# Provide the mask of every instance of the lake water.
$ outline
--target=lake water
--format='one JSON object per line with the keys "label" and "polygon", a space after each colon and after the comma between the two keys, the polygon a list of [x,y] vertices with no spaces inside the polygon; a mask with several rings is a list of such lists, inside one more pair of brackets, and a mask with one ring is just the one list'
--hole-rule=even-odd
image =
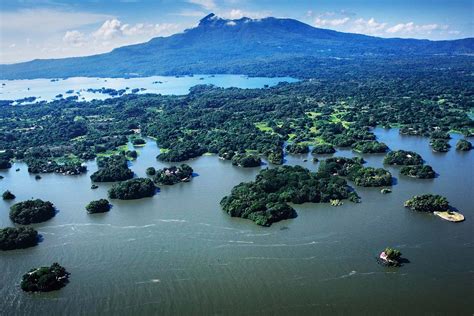
{"label": "lake water", "polygon": [[241,75],[195,75],[191,76],[172,77],[168,76],[158,76],[134,78],[107,78],[75,77],[64,79],[4,80],[0,80],[0,100],[18,100],[27,97],[36,97],[36,102],[41,101],[50,101],[56,99],[56,96],[60,94],[65,98],[72,96],[77,96],[79,101],[88,101],[94,99],[103,99],[110,98],[110,95],[98,92],[88,92],[87,89],[94,89],[109,88],[117,90],[123,89],[127,89],[125,93],[132,93],[132,89],[144,89],[135,93],[148,93],[168,95],[182,95],[187,94],[192,86],[203,84],[211,84],[220,87],[227,88],[231,87],[244,88],[262,88],[266,85],[273,86],[281,82],[296,82],[296,79],[288,77],[277,77],[273,78],[255,77],[249,77]]}
{"label": "lake water", "polygon": [[[356,188],[363,201],[358,205],[347,201],[340,207],[309,203],[295,206],[299,216],[295,219],[279,222],[268,228],[257,226],[251,221],[230,217],[220,209],[219,202],[237,183],[253,180],[260,168],[242,169],[214,156],[204,156],[188,162],[199,175],[189,183],[161,187],[161,191],[154,197],[133,201],[112,201],[113,207],[109,213],[88,215],[84,208],[89,201],[105,197],[109,184],[101,184],[98,190],[90,190],[90,174],[96,170],[95,162],[88,163],[88,174],[77,176],[45,175],[37,182],[23,163],[16,163],[10,170],[0,172],[6,178],[0,181],[0,193],[9,188],[17,197],[16,202],[31,198],[40,198],[53,201],[59,212],[53,219],[34,226],[45,239],[37,247],[0,253],[1,270],[0,279],[0,315],[77,315],[159,315],[170,314],[189,315],[204,314],[261,315],[341,313],[348,314],[471,314],[474,310],[474,210],[472,202],[474,182],[474,152],[432,153],[427,138],[400,136],[397,130],[376,129],[376,135],[393,149],[417,150],[440,176],[432,180],[419,180],[400,176],[397,168],[388,168],[398,180],[392,194],[382,195],[379,188]],[[19,284],[22,274],[34,267],[50,264],[57,261],[71,272],[70,282],[64,289],[50,293],[30,294],[20,291]],[[430,214],[415,213],[403,207],[403,202],[414,194],[435,193],[445,195],[466,217],[466,221],[458,224],[450,223]],[[144,177],[148,166],[159,168],[167,165],[154,160],[159,150],[154,142],[149,140],[131,167],[138,176]],[[400,268],[387,268],[376,264],[375,256],[386,246],[398,247],[411,262]],[[0,201],[0,227],[12,226],[8,216],[9,202]],[[307,156],[287,156],[287,164],[299,164],[316,171],[318,164],[302,161]],[[369,166],[382,166],[383,155],[363,155]],[[353,156],[351,150],[343,150],[336,155]],[[453,135],[451,146],[459,139],[459,135]]]}

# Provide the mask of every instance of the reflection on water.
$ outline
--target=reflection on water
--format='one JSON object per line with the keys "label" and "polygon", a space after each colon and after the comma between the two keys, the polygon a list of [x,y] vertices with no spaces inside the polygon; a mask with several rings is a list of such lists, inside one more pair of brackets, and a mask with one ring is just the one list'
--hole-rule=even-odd
{"label": "reflection on water", "polygon": [[[398,180],[391,194],[384,195],[376,188],[355,188],[363,199],[361,204],[346,202],[341,207],[332,207],[327,204],[310,204],[296,205],[299,216],[294,219],[280,222],[269,228],[260,227],[247,220],[231,218],[220,210],[219,202],[237,183],[253,180],[260,168],[242,169],[220,160],[215,156],[205,156],[188,162],[199,175],[190,182],[162,188],[155,197],[134,201],[113,201],[114,208],[108,213],[88,215],[84,208],[88,201],[105,197],[109,184],[101,184],[97,190],[91,190],[89,175],[97,169],[95,163],[88,163],[89,174],[74,177],[48,174],[38,181],[28,174],[25,164],[17,163],[10,170],[1,172],[0,191],[11,190],[19,201],[34,197],[52,201],[60,211],[54,219],[35,225],[45,240],[35,248],[0,253],[2,271],[0,293],[2,300],[0,314],[86,314],[90,315],[171,314],[302,314],[329,313],[372,314],[376,312],[425,313],[449,313],[452,306],[456,306],[456,313],[472,314],[472,295],[474,251],[472,193],[474,174],[474,152],[457,152],[453,149],[445,154],[431,153],[427,138],[399,136],[397,130],[376,129],[376,135],[392,149],[416,150],[440,174],[435,180],[419,180],[400,176],[397,168],[388,168]],[[57,260],[71,272],[70,284],[58,292],[30,295],[19,291],[19,281],[23,273],[33,267],[50,264]],[[403,208],[403,202],[413,194],[436,193],[445,195],[468,219],[460,225],[446,222],[432,215],[415,213]],[[373,258],[385,246],[399,247],[410,263],[399,269],[381,267]],[[145,176],[145,168],[168,166],[154,160],[159,151],[154,142],[149,141],[131,167],[138,176]],[[287,156],[287,164],[300,164],[314,171],[319,166],[301,156]],[[8,217],[9,202],[0,201],[0,223],[2,227],[12,225]],[[383,155],[363,155],[370,166],[382,166]],[[336,155],[353,156],[351,150],[342,150]],[[460,137],[454,134],[451,145]],[[451,303],[444,302],[448,292]]]}

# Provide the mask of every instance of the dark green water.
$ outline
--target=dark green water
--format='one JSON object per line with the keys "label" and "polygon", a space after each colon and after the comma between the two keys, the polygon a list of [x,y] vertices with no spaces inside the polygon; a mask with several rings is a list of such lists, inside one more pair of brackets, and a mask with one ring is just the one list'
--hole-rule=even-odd
{"label": "dark green water", "polygon": [[[376,129],[376,135],[393,149],[417,150],[440,175],[435,180],[418,180],[400,176],[397,168],[389,168],[397,180],[392,194],[382,195],[377,188],[356,188],[362,199],[361,205],[346,202],[340,207],[332,207],[327,204],[296,205],[299,217],[262,228],[246,220],[231,218],[220,210],[219,201],[239,182],[253,180],[259,169],[241,169],[213,156],[206,156],[188,162],[199,175],[188,183],[163,188],[155,197],[136,201],[113,201],[114,208],[107,214],[87,215],[83,207],[91,200],[106,197],[107,185],[91,191],[89,175],[97,169],[94,163],[89,164],[89,174],[74,177],[51,174],[38,181],[28,174],[25,164],[17,163],[8,171],[0,172],[6,178],[0,181],[0,193],[9,188],[17,197],[16,202],[34,197],[51,200],[60,211],[54,219],[35,226],[44,237],[44,241],[34,248],[0,253],[1,272],[0,277],[0,315],[77,315],[220,314],[225,315],[290,314],[303,315],[327,313],[350,314],[450,314],[472,315],[474,311],[474,206],[474,152],[460,153],[453,149],[447,154],[431,153],[427,138],[399,136],[397,130]],[[20,276],[33,267],[50,264],[57,260],[71,272],[70,283],[60,291],[38,294],[23,293],[19,288]],[[413,195],[423,193],[437,193],[445,195],[466,217],[465,223],[453,224],[432,215],[415,213],[404,208],[402,203]],[[386,246],[396,246],[412,262],[400,268],[386,268],[376,264],[375,257]],[[144,176],[148,166],[163,167],[155,160],[158,150],[154,142],[149,142],[131,167],[138,176]],[[0,227],[12,225],[8,217],[9,203],[0,200]],[[287,164],[301,164],[315,171],[318,165],[294,156],[288,158]],[[383,155],[363,155],[370,166],[382,166]],[[352,156],[352,151],[339,151],[337,155]],[[460,136],[453,135],[452,146]]]}

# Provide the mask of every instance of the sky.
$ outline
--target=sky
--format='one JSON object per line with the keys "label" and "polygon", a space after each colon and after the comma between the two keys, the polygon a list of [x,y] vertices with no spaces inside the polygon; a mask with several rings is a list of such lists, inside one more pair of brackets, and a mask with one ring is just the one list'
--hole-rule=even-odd
{"label": "sky", "polygon": [[415,38],[437,40],[465,38],[474,36],[474,0],[337,0],[172,0],[85,0],[79,1],[57,0],[0,0],[0,64],[20,62],[34,59],[55,58],[90,55],[107,52],[117,47],[144,42],[156,36],[168,36],[196,26],[201,18],[212,12],[221,17],[229,19],[236,19],[244,16],[257,19],[270,16],[296,19],[316,27],[383,37]]}

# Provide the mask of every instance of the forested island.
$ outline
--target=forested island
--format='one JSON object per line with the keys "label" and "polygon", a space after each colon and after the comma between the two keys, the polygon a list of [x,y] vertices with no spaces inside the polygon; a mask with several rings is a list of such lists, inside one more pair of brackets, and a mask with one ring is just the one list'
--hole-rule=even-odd
{"label": "forested island", "polygon": [[153,181],[147,178],[136,178],[116,183],[109,189],[108,194],[109,198],[114,199],[128,200],[139,199],[153,196],[157,189]]}
{"label": "forested island", "polygon": [[460,139],[457,143],[456,146],[456,150],[463,151],[468,151],[472,149],[473,148],[472,143],[464,139]]}
{"label": "forested island", "polygon": [[168,168],[164,168],[159,170],[155,172],[154,181],[156,184],[167,185],[173,185],[177,183],[183,182],[187,182],[191,180],[193,175],[193,170],[190,166],[186,164],[182,164],[180,167],[172,166]]}
{"label": "forested island", "polygon": [[354,158],[336,157],[331,157],[321,162],[317,174],[326,176],[331,175],[337,175],[346,177],[357,185],[365,187],[375,187],[388,186],[392,185],[392,176],[390,172],[382,168],[365,167],[363,166],[364,160],[358,157]]}
{"label": "forested island", "polygon": [[22,202],[17,203],[11,206],[9,216],[12,221],[18,224],[27,225],[34,223],[39,223],[50,219],[56,215],[56,211],[52,203],[48,201],[44,201],[40,199],[34,200],[29,200]]}
{"label": "forested island", "polygon": [[47,292],[51,291],[58,290],[63,287],[68,283],[70,273],[66,271],[64,267],[60,266],[58,263],[54,263],[49,267],[42,267],[33,269],[23,275],[21,282],[21,289],[26,292]]}
{"label": "forested island", "polygon": [[37,231],[30,227],[8,227],[0,229],[0,250],[8,250],[21,249],[36,246],[38,242],[39,237]]}
{"label": "forested island", "polygon": [[422,195],[418,195],[413,197],[405,202],[404,206],[411,209],[415,211],[424,212],[430,212],[432,213],[436,211],[443,212],[449,210],[449,205],[448,200],[444,197],[439,195],[427,194]]}
{"label": "forested island", "polygon": [[352,145],[352,149],[357,152],[366,154],[369,153],[383,153],[387,152],[389,148],[388,147],[385,143],[381,143],[377,141],[371,140],[367,141],[360,141]]}
{"label": "forested island", "polygon": [[262,226],[269,226],[275,222],[296,217],[297,213],[288,203],[301,204],[307,202],[312,202],[316,203],[347,199],[352,193],[345,180],[339,176],[316,174],[300,166],[284,166],[276,168],[261,170],[254,182],[242,183],[233,188],[230,195],[223,198],[221,204],[224,211],[233,217],[239,217],[249,219]]}
{"label": "forested island", "polygon": [[414,165],[410,166],[404,166],[400,169],[400,173],[403,175],[415,178],[424,179],[430,179],[435,178],[436,174],[435,172],[430,165]]}
{"label": "forested island", "polygon": [[233,165],[236,166],[247,168],[260,166],[262,163],[261,159],[258,156],[250,154],[242,153],[236,153],[232,158],[231,160]]}
{"label": "forested island", "polygon": [[110,210],[111,206],[108,200],[106,199],[101,199],[99,200],[91,201],[86,207],[87,212],[90,214],[100,213],[107,212]]}
{"label": "forested island", "polygon": [[422,165],[424,161],[420,155],[414,152],[410,151],[400,150],[395,150],[397,151],[392,151],[387,154],[384,159],[384,164],[395,165],[405,166],[412,165]]}
{"label": "forested island", "polygon": [[133,178],[133,172],[129,169],[127,160],[124,155],[116,155],[108,157],[101,157],[97,159],[97,163],[99,170],[92,174],[90,177],[93,182],[111,182],[122,181],[127,180]]}

